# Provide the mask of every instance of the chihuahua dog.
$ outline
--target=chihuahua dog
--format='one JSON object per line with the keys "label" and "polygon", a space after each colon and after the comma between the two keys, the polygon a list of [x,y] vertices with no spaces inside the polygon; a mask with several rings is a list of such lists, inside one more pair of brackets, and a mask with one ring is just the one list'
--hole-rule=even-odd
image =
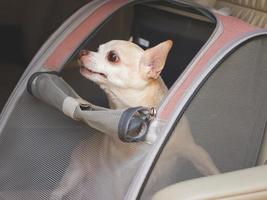
{"label": "chihuahua dog", "polygon": [[[100,46],[97,52],[82,50],[79,56],[79,61],[81,66],[80,71],[83,76],[96,83],[105,91],[111,108],[115,109],[140,106],[151,107],[157,107],[164,97],[168,90],[160,76],[169,52],[172,46],[172,41],[169,40],[161,43],[154,47],[144,50],[132,42],[119,40],[113,40]],[[132,144],[122,142],[117,138],[102,134],[102,139],[97,139],[91,138],[79,145],[73,154],[70,164],[57,189],[53,191],[51,199],[62,199],[66,194],[69,198],[78,199],[123,199],[129,185],[148,150],[149,145],[143,142]],[[204,175],[213,175],[219,173],[213,162],[207,152],[201,147],[194,142],[187,118],[183,116],[174,131],[174,137],[170,141],[171,143],[167,150],[168,164],[178,156],[185,158],[193,163],[196,168]],[[71,196],[74,192],[79,193],[75,197]],[[168,170],[165,165],[161,170]]]}

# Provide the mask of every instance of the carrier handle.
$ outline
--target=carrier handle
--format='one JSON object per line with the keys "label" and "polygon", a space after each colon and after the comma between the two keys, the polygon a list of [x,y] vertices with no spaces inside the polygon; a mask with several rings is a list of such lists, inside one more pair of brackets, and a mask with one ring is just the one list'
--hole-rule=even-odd
{"label": "carrier handle", "polygon": [[134,107],[128,109],[123,112],[119,122],[118,133],[119,138],[124,142],[137,142],[144,141],[146,137],[148,130],[150,122],[155,116],[156,112],[155,108]]}

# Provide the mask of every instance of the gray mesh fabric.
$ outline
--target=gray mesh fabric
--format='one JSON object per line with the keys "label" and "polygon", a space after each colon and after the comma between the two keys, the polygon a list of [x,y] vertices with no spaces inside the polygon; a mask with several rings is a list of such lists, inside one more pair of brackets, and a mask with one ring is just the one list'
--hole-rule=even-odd
{"label": "gray mesh fabric", "polygon": [[[104,133],[117,135],[118,130],[118,126],[121,114],[125,110],[112,110],[104,108],[105,107],[96,106],[82,99],[63,79],[54,74],[50,74],[42,73],[36,77],[33,81],[31,85],[31,90],[34,96],[50,105],[55,107],[60,110],[64,112],[64,103],[67,98],[71,98],[72,102],[66,105],[66,109],[71,109],[73,113],[70,117],[77,120],[83,121],[92,127]],[[89,110],[83,110],[79,107],[81,103],[87,106]],[[74,106],[70,104],[74,102]]]}
{"label": "gray mesh fabric", "polygon": [[[94,105],[81,98],[64,80],[53,73],[49,72],[38,72],[33,74],[29,80],[28,87],[29,92],[34,96],[39,99],[63,112],[65,114],[75,120],[82,121],[91,127],[106,134],[116,137],[118,137],[118,134],[123,134],[121,130],[121,119],[125,123],[129,122],[129,128],[136,131],[133,132],[138,136],[138,132],[145,132],[147,130],[138,129],[140,123],[142,123],[142,117],[136,109],[133,109],[134,116],[129,116],[129,120],[123,113],[127,112],[127,109],[115,110],[109,109],[102,107]],[[148,118],[149,116],[149,109],[143,108],[147,113]],[[144,126],[140,126],[144,129]]]}
{"label": "gray mesh fabric", "polygon": [[[66,198],[77,199],[116,199],[120,198],[127,192],[127,188],[139,165],[145,155],[147,145],[132,144],[124,143],[115,137],[111,140],[106,140],[106,135],[81,123],[75,121],[67,117],[53,107],[43,103],[25,92],[20,98],[10,119],[2,134],[0,158],[0,175],[1,179],[0,186],[0,196],[4,199],[48,199],[53,191],[58,188],[63,178],[71,167],[71,162],[77,158],[85,157],[89,171],[88,176],[81,178],[78,177],[79,184],[65,195]],[[124,161],[125,153],[139,152],[135,160]],[[107,155],[105,148],[111,142],[116,142],[115,149]],[[123,167],[121,174],[117,174],[116,177],[111,176],[110,170],[116,171],[118,166]],[[112,193],[113,189],[113,185],[123,185],[123,188],[117,188],[117,193]],[[107,163],[112,163],[113,168],[107,167]],[[110,120],[110,114],[103,121]]]}
{"label": "gray mesh fabric", "polygon": [[[122,123],[128,123],[132,134],[134,131],[134,136],[139,136],[138,132],[146,133],[142,124],[140,129],[139,124],[142,120],[146,120],[146,115],[150,116],[149,110],[145,108],[143,113],[136,112],[136,108],[120,110],[114,110],[94,105],[84,100],[61,78],[50,72],[39,72],[32,75],[28,83],[28,89],[31,94],[40,100],[56,108],[68,116],[75,120],[81,121],[95,129],[96,135],[92,135],[89,139],[82,142],[73,151],[69,165],[60,182],[50,196],[53,199],[71,198],[72,199],[107,199],[121,199],[126,191],[131,179],[134,175],[139,163],[145,154],[140,152],[147,146],[137,148],[139,150],[131,149],[131,145],[122,143],[120,139],[124,141],[121,134],[121,127],[125,127]],[[118,179],[116,184],[112,185],[115,179]],[[125,114],[132,110],[131,114]],[[133,156],[129,160],[128,156]],[[109,136],[103,135],[108,134]]]}
{"label": "gray mesh fabric", "polygon": [[[0,157],[1,161],[0,166],[0,196],[4,199],[46,199],[50,198],[51,194],[59,185],[64,176],[71,167],[72,159],[76,160],[76,155],[88,158],[88,169],[92,170],[86,178],[78,177],[79,185],[69,192],[66,197],[75,199],[80,198],[93,199],[97,198],[101,199],[109,197],[115,199],[119,196],[123,196],[126,191],[131,179],[138,167],[138,164],[144,156],[143,151],[147,146],[139,148],[137,152],[141,152],[135,161],[131,160],[122,164],[123,160],[119,161],[117,159],[123,157],[123,149],[135,153],[138,144],[125,144],[119,140],[117,135],[118,123],[123,110],[112,110],[90,104],[90,110],[83,110],[78,106],[75,110],[74,118],[80,120],[84,117],[84,123],[88,120],[88,124],[94,126],[107,133],[113,133],[114,139],[110,140],[106,140],[106,135],[99,131],[81,123],[75,121],[62,114],[62,104],[68,95],[74,96],[80,99],[73,90],[64,84],[61,79],[54,75],[43,74],[39,79],[41,87],[38,89],[34,87],[38,85],[38,79],[35,80],[32,88],[39,98],[44,98],[45,103],[29,95],[26,91],[20,97],[8,122],[2,133]],[[105,165],[95,168],[95,165],[99,165],[98,161],[109,163],[114,161],[114,171],[118,165],[125,167],[124,174],[118,175],[122,178],[108,176],[110,168]],[[105,152],[105,148],[107,141],[117,143],[118,149],[114,149],[114,152],[107,156]],[[125,187],[120,189],[111,197],[112,186],[115,181],[122,182]],[[46,105],[47,102],[54,106]],[[87,103],[83,99],[81,103]]]}
{"label": "gray mesh fabric", "polygon": [[[194,98],[186,110],[184,114],[188,119],[196,143],[205,148],[209,153],[217,166],[221,172],[226,172],[255,166],[262,138],[265,131],[267,116],[267,67],[267,37],[258,37],[244,44],[235,51],[222,62],[217,69],[208,79]],[[179,132],[174,132],[170,138],[158,160],[145,189],[143,194],[142,199],[149,199],[154,193],[163,188],[177,182],[190,179],[201,176],[191,164],[182,157],[177,157],[169,158],[166,150],[172,143],[174,139],[179,139]],[[164,166],[164,170],[158,168]]]}

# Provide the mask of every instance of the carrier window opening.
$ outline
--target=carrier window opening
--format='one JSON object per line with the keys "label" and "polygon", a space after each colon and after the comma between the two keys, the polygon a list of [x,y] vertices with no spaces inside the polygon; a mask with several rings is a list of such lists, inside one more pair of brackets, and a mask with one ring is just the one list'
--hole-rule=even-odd
{"label": "carrier window opening", "polygon": [[105,107],[109,107],[107,98],[103,90],[101,90],[97,84],[81,76],[77,63],[78,53],[83,49],[94,51],[98,50],[99,45],[115,39],[128,40],[131,38],[134,43],[139,45],[141,48],[146,49],[157,45],[161,42],[171,39],[174,43],[169,55],[163,71],[162,70],[161,76],[168,88],[171,88],[174,83],[192,60],[209,39],[214,31],[216,26],[216,22],[210,18],[202,14],[196,10],[186,6],[167,1],[152,1],[148,3],[142,3],[126,6],[116,12],[107,20],[100,25],[93,34],[91,34],[77,50],[66,65],[62,69],[61,74],[64,79],[81,97],[94,104]]}
{"label": "carrier window opening", "polygon": [[100,89],[98,85],[81,76],[77,64],[77,60],[80,50],[85,49],[93,51],[98,51],[99,45],[115,39],[128,40],[131,38],[133,43],[138,44],[141,48],[145,49],[153,47],[166,40],[172,40],[174,44],[168,56],[168,58],[161,76],[168,88],[171,88],[174,83],[192,60],[209,39],[214,31],[216,26],[216,22],[210,18],[202,14],[196,10],[186,6],[167,1],[153,1],[146,3],[142,3],[127,6],[114,13],[111,17],[100,25],[94,33],[89,36],[73,55],[71,60],[63,67],[61,74],[66,82],[82,97],[93,104],[105,107],[109,107],[105,93]]}
{"label": "carrier window opening", "polygon": [[[210,37],[216,26],[215,19],[205,16],[196,9],[189,6],[173,2],[165,1],[152,1],[147,3],[139,3],[127,5],[116,12],[108,19],[92,34],[84,42],[73,55],[69,61],[63,68],[61,73],[65,80],[83,97],[90,100],[93,103],[104,106],[108,106],[105,96],[94,83],[90,83],[90,88],[98,94],[94,97],[88,96],[88,89],[79,86],[88,84],[88,80],[83,79],[78,72],[77,57],[81,49],[88,49],[93,51],[97,51],[99,45],[115,39],[129,40],[131,38],[134,43],[138,44],[141,48],[146,49],[155,46],[161,42],[171,39],[174,43],[169,55],[163,71],[162,70],[161,76],[169,89],[177,79]],[[86,83],[82,84],[85,81]]]}

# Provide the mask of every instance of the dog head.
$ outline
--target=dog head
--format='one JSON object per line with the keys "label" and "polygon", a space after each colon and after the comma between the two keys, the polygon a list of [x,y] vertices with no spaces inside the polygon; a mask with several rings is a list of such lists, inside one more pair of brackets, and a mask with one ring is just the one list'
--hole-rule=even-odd
{"label": "dog head", "polygon": [[161,43],[154,47],[146,50],[144,50],[132,42],[119,40],[114,40],[101,45],[100,45],[97,52],[94,52],[86,50],[82,50],[79,55],[80,71],[82,75],[98,84],[104,88],[112,89],[113,88],[140,89],[144,88],[153,80],[158,79],[163,68],[168,54],[172,46],[172,41],[169,40]]}

